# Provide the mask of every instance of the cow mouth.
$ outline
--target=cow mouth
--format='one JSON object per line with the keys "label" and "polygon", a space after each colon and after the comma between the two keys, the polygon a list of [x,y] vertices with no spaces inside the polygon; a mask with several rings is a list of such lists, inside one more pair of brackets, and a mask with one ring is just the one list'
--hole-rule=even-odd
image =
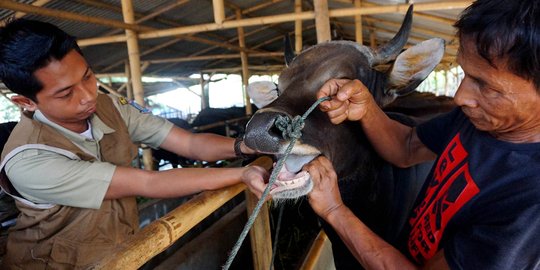
{"label": "cow mouth", "polygon": [[[309,173],[301,170],[304,165],[314,159],[317,155],[297,155],[291,154],[286,159],[280,171],[277,175],[277,178],[272,187],[270,193],[273,199],[295,199],[308,194],[312,190],[313,186]],[[275,157],[279,159],[279,156]]]}

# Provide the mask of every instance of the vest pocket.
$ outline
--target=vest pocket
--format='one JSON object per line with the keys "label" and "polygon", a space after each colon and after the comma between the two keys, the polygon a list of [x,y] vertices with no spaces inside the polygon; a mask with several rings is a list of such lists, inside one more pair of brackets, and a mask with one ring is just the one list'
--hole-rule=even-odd
{"label": "vest pocket", "polygon": [[60,238],[56,238],[53,243],[51,254],[52,264],[57,263],[61,265],[68,265],[72,267],[79,267],[94,265],[114,248],[114,244],[96,243],[82,243]]}

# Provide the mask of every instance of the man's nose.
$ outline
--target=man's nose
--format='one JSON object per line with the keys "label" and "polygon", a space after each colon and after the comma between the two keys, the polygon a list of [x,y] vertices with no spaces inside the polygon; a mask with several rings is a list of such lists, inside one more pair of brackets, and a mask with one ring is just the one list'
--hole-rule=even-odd
{"label": "man's nose", "polygon": [[80,86],[80,102],[81,104],[85,104],[91,102],[92,102],[96,99],[97,95],[97,87],[95,88],[86,86],[83,84],[81,85]]}
{"label": "man's nose", "polygon": [[476,98],[467,79],[465,78],[461,83],[458,88],[454,96],[454,101],[458,106],[477,107],[478,105]]}

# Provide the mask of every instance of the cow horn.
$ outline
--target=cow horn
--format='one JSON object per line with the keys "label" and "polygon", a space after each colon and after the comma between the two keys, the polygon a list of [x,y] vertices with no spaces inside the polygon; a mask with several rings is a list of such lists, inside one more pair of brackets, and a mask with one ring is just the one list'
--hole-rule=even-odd
{"label": "cow horn", "polygon": [[284,38],[284,50],[285,62],[288,67],[291,62],[292,62],[296,55],[295,54],[291,44],[290,38],[288,34],[286,34]]}
{"label": "cow horn", "polygon": [[412,19],[413,5],[410,5],[408,9],[402,24],[398,32],[389,42],[377,49],[374,60],[372,64],[373,68],[374,67],[381,64],[385,64],[395,59],[402,49],[407,42],[412,25]]}

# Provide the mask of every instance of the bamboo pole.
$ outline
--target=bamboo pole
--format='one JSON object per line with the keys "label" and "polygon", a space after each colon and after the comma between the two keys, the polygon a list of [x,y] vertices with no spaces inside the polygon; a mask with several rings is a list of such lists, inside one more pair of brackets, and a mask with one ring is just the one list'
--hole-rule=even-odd
{"label": "bamboo pole", "polygon": [[314,0],[315,20],[316,27],[317,43],[320,43],[331,40],[331,35],[329,15],[328,4],[327,0]]}
{"label": "bamboo pole", "polygon": [[[400,4],[396,5],[390,5],[380,6],[353,8],[334,9],[329,11],[330,17],[345,17],[357,15],[370,15],[386,13],[404,13],[408,10],[409,4]],[[442,10],[464,8],[468,7],[474,1],[468,0],[466,1],[449,1],[441,2],[419,3],[414,3],[414,9],[416,12],[421,11],[438,10]]]}
{"label": "bamboo pole", "polygon": [[[288,22],[298,20],[308,20],[316,18],[314,12],[305,11],[300,13],[292,13],[257,17],[230,21],[226,21],[221,24],[211,23],[188,26],[152,31],[148,31],[139,35],[140,39],[148,39],[211,31],[218,30],[261,25]],[[354,8],[348,8],[333,10],[329,10],[329,17],[343,17],[347,16],[390,13],[401,12],[405,12],[409,5],[405,4],[400,5]],[[427,3],[415,3],[415,11],[423,11],[465,8],[471,4],[472,0],[466,1],[447,2]],[[107,43],[126,41],[124,36],[111,36],[98,38],[84,39],[79,41],[80,46],[86,46]]]}
{"label": "bamboo pole", "polygon": [[370,29],[369,34],[370,34],[369,39],[370,37],[370,46],[373,50],[374,49],[377,47],[376,36],[375,31],[372,29]]}
{"label": "bamboo pole", "polygon": [[[144,91],[142,83],[142,76],[137,33],[131,29],[126,29],[126,35],[131,79],[134,100],[143,107],[145,106],[144,95]],[[124,21],[128,24],[134,23],[134,9],[131,0],[121,0]],[[143,162],[145,170],[153,170],[153,162],[152,153],[150,148],[143,148]]]}
{"label": "bamboo pole", "polygon": [[[361,45],[363,44],[363,40],[362,17],[361,15],[356,15],[354,16],[355,30],[355,34],[356,42],[360,44]],[[360,8],[361,6],[361,0],[354,0],[354,4],[356,8]]]}
{"label": "bamboo pole", "polygon": [[[51,1],[52,0],[36,0],[30,5],[34,6],[39,7],[43,6]],[[16,18],[20,18],[24,17],[27,13],[19,11],[18,11],[14,13],[12,17],[16,19]],[[5,25],[5,21],[1,22],[0,21],[0,26],[4,26]]]}
{"label": "bamboo pole", "polygon": [[212,0],[213,4],[213,6],[214,20],[216,24],[222,24],[225,19],[224,3],[223,0]]}
{"label": "bamboo pole", "polygon": [[[241,71],[243,67],[231,67],[229,68],[219,68],[207,69],[203,69],[202,72],[209,73],[237,73]],[[286,67],[283,65],[262,65],[258,66],[248,66],[248,69],[254,71],[252,70],[258,71],[269,71],[273,70],[280,71],[284,69]]]}
{"label": "bamboo pole", "polygon": [[[252,256],[254,269],[265,269],[269,267],[272,269],[273,265],[270,265],[272,256],[272,242],[267,240],[272,238],[271,237],[268,207],[266,204],[261,207],[260,212],[253,224],[252,228],[249,232],[252,249]],[[249,95],[246,90],[249,80],[248,58],[247,54],[244,50],[240,52],[242,68],[242,92],[244,99],[245,108],[246,115],[250,115],[253,113]],[[258,199],[254,194],[249,191],[245,191],[246,201],[246,206],[249,213],[252,213],[258,203]],[[239,45],[242,49],[246,47],[244,31],[243,27],[237,27]],[[241,10],[237,8],[236,13],[236,18],[241,20],[242,16]]]}
{"label": "bamboo pole", "polygon": [[[187,36],[182,36],[173,40],[164,43],[141,52],[141,57],[148,54],[161,49],[169,46],[183,39],[196,42],[207,44],[212,46],[191,55],[189,56],[193,56],[200,55],[219,47],[226,48],[232,50],[242,50],[238,47],[230,44],[229,43],[237,40],[237,37],[229,39],[225,43],[221,42],[214,42],[210,40],[194,37],[192,33],[191,35]],[[242,10],[242,14],[247,14],[254,11],[258,10],[272,4],[284,1],[285,0],[270,0],[270,1]],[[246,37],[254,34],[264,30],[273,25],[269,25],[264,27],[260,27],[250,32],[245,34]],[[102,70],[107,71],[123,63],[120,61],[107,67]],[[178,5],[179,5],[188,1],[182,0],[177,0]],[[80,47],[84,43],[79,43]],[[147,17],[147,15],[143,17]],[[234,17],[235,15],[231,16]],[[136,21],[139,22],[140,20]]]}
{"label": "bamboo pole", "polygon": [[[232,59],[241,58],[241,53],[236,54],[221,54],[213,55],[193,56],[179,57],[175,58],[157,59],[146,60],[146,62],[153,64],[158,64],[176,62],[202,61],[218,59]],[[265,53],[250,53],[248,57],[275,57],[277,56],[282,57],[284,53],[280,52],[269,52]]]}
{"label": "bamboo pole", "polygon": [[33,5],[14,2],[12,1],[4,0],[0,2],[0,8],[2,8],[33,14],[35,14],[52,17],[63,19],[83,22],[96,24],[116,28],[127,29],[137,31],[141,31],[148,30],[148,28],[141,26],[137,25],[104,18],[93,17],[75,13],[53,9],[41,7],[33,6]]}
{"label": "bamboo pole", "polygon": [[121,91],[121,90],[124,86],[126,89],[126,95],[129,101],[133,99],[133,91],[131,81],[131,75],[130,70],[129,61],[125,60],[124,63],[125,77],[126,75],[127,80],[125,84],[117,90]]}
{"label": "bamboo pole", "polygon": [[[246,91],[249,79],[248,58],[247,54],[246,54],[245,50],[241,50],[240,54],[242,69],[242,93],[244,100],[246,115],[251,115],[252,113],[250,98]],[[237,29],[239,46],[244,49],[246,48],[245,38],[244,31],[243,27],[238,27]],[[241,10],[236,10],[236,15],[238,20],[242,18]]]}
{"label": "bamboo pole", "polygon": [[[207,84],[204,78],[204,73],[201,72],[200,75],[201,97],[201,109],[204,109],[209,107],[209,93],[208,88],[210,87],[206,87],[206,83]],[[210,81],[210,77],[208,81],[209,83]]]}
{"label": "bamboo pole", "polygon": [[172,211],[158,220],[153,222],[145,227],[119,248],[111,252],[111,254],[97,265],[94,269],[137,269],[149,260],[167,248],[202,220],[245,189],[245,185],[238,184],[221,190],[201,193]]}
{"label": "bamboo pole", "polygon": [[[298,54],[302,51],[303,42],[302,39],[302,20],[295,20],[295,53]],[[302,11],[302,0],[295,0],[295,13],[301,13]]]}
{"label": "bamboo pole", "polygon": [[[219,190],[203,192],[159,219],[146,226],[130,238],[126,243],[114,250],[105,258],[96,265],[94,269],[118,270],[131,269],[137,269],[152,258],[162,252],[205,218],[211,214],[224,204],[246,189],[245,184],[239,184]],[[272,165],[272,160],[267,157],[261,157],[251,164],[261,166],[268,170]]]}

